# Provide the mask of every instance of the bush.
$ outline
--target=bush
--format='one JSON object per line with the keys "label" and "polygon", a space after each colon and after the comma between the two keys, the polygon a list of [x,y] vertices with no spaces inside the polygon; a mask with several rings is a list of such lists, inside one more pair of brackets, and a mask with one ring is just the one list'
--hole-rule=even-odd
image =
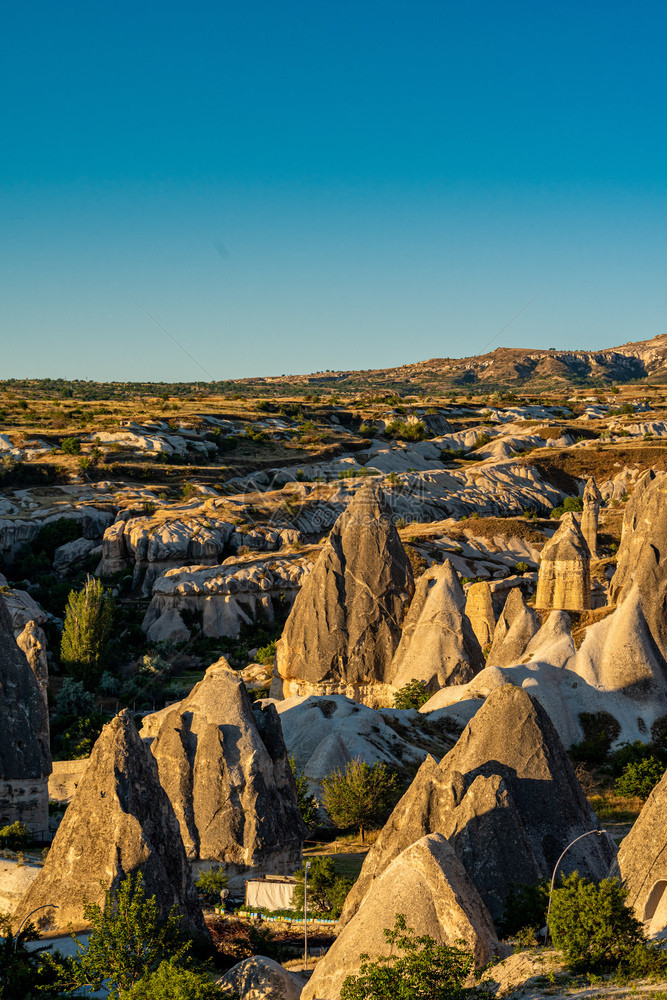
{"label": "bush", "polygon": [[78,455],[81,451],[81,442],[79,439],[72,437],[65,437],[61,443],[61,449],[65,454],[74,455]]}
{"label": "bush", "polygon": [[584,734],[584,738],[579,744],[573,745],[570,751],[571,759],[576,762],[581,762],[595,765],[603,763],[607,758],[612,744],[618,737],[621,731],[620,723],[609,713],[602,711],[595,713],[580,713],[579,718]]}
{"label": "bush", "polygon": [[273,665],[276,652],[277,641],[274,640],[258,650],[256,657],[256,661],[263,665],[269,666]]}
{"label": "bush", "polygon": [[91,692],[87,691],[82,683],[70,677],[65,677],[62,687],[56,698],[55,704],[56,714],[65,717],[83,716],[95,711],[95,697]]}
{"label": "bush", "polygon": [[195,886],[198,892],[209,905],[219,905],[221,901],[220,892],[228,887],[228,878],[225,870],[223,866],[219,865],[214,868],[200,872],[195,882]]}
{"label": "bush", "polygon": [[661,779],[665,771],[664,765],[653,756],[627,764],[622,774],[615,782],[615,791],[617,795],[627,797],[638,797],[646,800],[653,789]]}
{"label": "bush", "polygon": [[501,923],[501,930],[503,935],[512,936],[527,928],[539,929],[545,925],[548,904],[550,884],[548,878],[536,883],[511,883]]}
{"label": "bush", "polygon": [[0,845],[1,847],[16,851],[26,847],[30,843],[31,835],[27,825],[16,820],[14,823],[0,828]]}
{"label": "bush", "polygon": [[[310,859],[310,868],[308,874],[308,911],[328,914],[336,919],[339,915],[353,883],[349,880],[336,875],[335,868],[331,857],[321,856]],[[301,913],[304,909],[305,866],[308,862],[304,861],[302,869],[294,875],[296,882],[293,899],[293,907]]]}
{"label": "bush", "polygon": [[489,443],[492,439],[490,433],[484,432],[478,435],[473,446],[473,451],[484,446]]}
{"label": "bush", "polygon": [[476,994],[475,989],[466,989],[464,985],[473,970],[473,959],[470,953],[457,948],[437,944],[433,938],[427,935],[418,937],[406,924],[405,916],[397,913],[393,929],[385,929],[384,933],[391,953],[371,962],[367,953],[361,955],[360,974],[346,977],[340,992],[340,1000],[401,1000],[405,998],[420,998],[424,1000],[459,1000]]}
{"label": "bush", "polygon": [[562,879],[561,887],[553,892],[549,924],[555,946],[560,949],[567,964],[573,972],[597,972],[616,967],[644,942],[643,927],[626,904],[628,893],[616,878],[603,879],[598,885],[574,872]]}
{"label": "bush", "polygon": [[306,827],[309,831],[315,828],[318,823],[318,802],[315,796],[311,793],[307,779],[303,773],[298,770],[296,764],[294,756],[289,756],[290,767],[295,781],[297,798],[297,802],[301,817]]}
{"label": "bush", "polygon": [[411,709],[418,709],[430,699],[431,694],[428,690],[425,682],[413,678],[410,682],[395,693],[393,700],[393,708],[404,710]]}
{"label": "bush", "polygon": [[583,510],[583,499],[578,496],[571,496],[566,498],[562,505],[553,508],[550,514],[550,518],[560,518],[565,512],[579,512]]}

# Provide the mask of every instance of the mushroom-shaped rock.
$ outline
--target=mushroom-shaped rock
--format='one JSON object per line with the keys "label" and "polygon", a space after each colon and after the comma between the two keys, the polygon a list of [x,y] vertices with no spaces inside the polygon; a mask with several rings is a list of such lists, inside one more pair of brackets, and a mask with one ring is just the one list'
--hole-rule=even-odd
{"label": "mushroom-shaped rock", "polygon": [[583,497],[583,511],[581,521],[581,532],[588,546],[591,558],[597,558],[597,538],[599,515],[602,497],[594,478],[590,477],[587,482]]}
{"label": "mushroom-shaped rock", "polygon": [[546,610],[572,610],[577,611],[591,608],[590,554],[588,546],[573,514],[569,512],[562,516],[559,528],[542,550],[536,599],[536,608]]}
{"label": "mushroom-shaped rock", "polygon": [[[375,881],[405,848],[427,834],[440,832],[449,840],[494,919],[501,918],[511,881],[533,882],[550,875],[561,852],[577,836],[600,825],[588,803],[553,724],[542,706],[522,689],[506,683],[492,691],[451,750],[438,764],[429,756],[393,812],[367,856],[360,877],[348,897],[341,919],[344,924],[353,917]],[[566,871],[576,869],[595,878],[603,877],[615,852],[612,842],[604,835],[586,838],[570,850],[562,863]]]}
{"label": "mushroom-shaped rock", "polygon": [[4,599],[0,595],[0,732],[0,782],[3,786],[0,804],[0,826],[19,821],[24,823],[34,832],[45,832],[48,828],[48,776],[51,771],[48,710],[39,680],[31,668],[25,654],[16,641]]}
{"label": "mushroom-shaped rock", "polygon": [[222,995],[245,1000],[299,1000],[305,981],[300,975],[291,973],[273,959],[256,955],[233,966],[217,983]]}
{"label": "mushroom-shaped rock", "polygon": [[491,589],[487,581],[480,581],[471,585],[467,593],[465,611],[482,650],[493,642],[496,623],[493,607]]}
{"label": "mushroom-shaped rock", "polygon": [[398,690],[414,679],[425,682],[432,692],[446,685],[467,683],[485,665],[482,652],[465,611],[465,597],[458,576],[448,559],[441,564],[433,566],[419,577],[414,597],[404,623],[402,637],[393,659],[391,683]]}
{"label": "mushroom-shaped rock", "polygon": [[55,904],[59,908],[51,911],[52,925],[58,929],[83,922],[84,896],[89,902],[103,904],[105,887],[115,891],[126,876],[142,874],[146,897],[155,896],[160,913],[165,917],[174,905],[182,917],[182,930],[191,935],[207,935],[200,906],[196,895],[174,811],[158,780],[157,767],[149,749],[139,737],[130,713],[126,709],[104,727],[93,749],[88,767],[61,822],[44,865],[19,905],[15,917],[17,924],[37,907]]}
{"label": "mushroom-shaped rock", "polygon": [[345,977],[359,973],[362,953],[374,960],[390,951],[383,930],[392,928],[396,912],[404,914],[408,926],[418,935],[430,935],[439,944],[455,946],[460,942],[473,954],[477,967],[486,964],[498,951],[498,942],[491,918],[478,893],[456,854],[444,836],[436,833],[421,838],[401,852],[373,883],[355,915],[345,926],[324,958],[320,960],[302,995],[303,1000],[337,1000]]}
{"label": "mushroom-shaped rock", "polygon": [[300,863],[305,829],[298,810],[295,785],[284,744],[279,718],[273,705],[253,708],[242,680],[222,661],[212,665],[185,700],[146,719],[141,734],[152,738],[151,749],[157,763],[160,781],[175,809],[188,857],[192,860],[216,860],[241,866],[270,865],[274,870],[293,871]]}
{"label": "mushroom-shaped rock", "polygon": [[366,703],[387,701],[377,688],[388,683],[393,656],[400,639],[405,606],[415,592],[411,567],[381,490],[365,484],[336,522],[313,569],[299,591],[277,648],[275,673],[271,691],[272,698],[303,694],[344,694]]}
{"label": "mushroom-shaped rock", "polygon": [[488,666],[510,666],[520,662],[530,641],[540,630],[541,624],[539,616],[526,604],[519,586],[510,590],[503,609],[496,625],[493,642],[486,661]]}
{"label": "mushroom-shaped rock", "polygon": [[664,937],[667,931],[667,828],[665,824],[665,812],[667,808],[667,775],[665,775],[652,791],[631,831],[621,842],[616,861],[610,874],[620,876],[628,893],[628,904],[634,908],[635,916],[642,922],[649,937]]}

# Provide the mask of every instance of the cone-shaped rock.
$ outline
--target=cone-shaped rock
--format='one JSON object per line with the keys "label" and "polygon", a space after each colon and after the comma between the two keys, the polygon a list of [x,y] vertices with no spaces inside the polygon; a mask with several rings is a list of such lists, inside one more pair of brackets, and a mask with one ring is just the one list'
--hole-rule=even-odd
{"label": "cone-shaped rock", "polygon": [[370,704],[386,702],[389,692],[382,694],[378,686],[388,683],[393,656],[400,639],[405,607],[414,594],[414,582],[410,564],[380,490],[366,485],[357,494],[335,524],[317,562],[298,593],[277,648],[276,663],[271,697],[317,694],[344,694]]}
{"label": "cone-shaped rock", "polygon": [[631,831],[623,840],[620,845],[616,864],[612,866],[611,874],[620,876],[628,893],[628,904],[633,907],[637,918],[644,923],[649,937],[664,936],[667,928],[667,826],[664,821],[667,808],[667,775],[665,775],[652,791]]}
{"label": "cone-shaped rock", "polygon": [[471,585],[467,593],[465,611],[470,621],[473,630],[482,649],[488,647],[493,641],[496,623],[493,607],[491,589],[487,581],[480,581]]}
{"label": "cone-shaped rock", "polygon": [[24,653],[29,664],[37,680],[43,698],[48,709],[48,674],[47,643],[45,634],[41,627],[34,621],[30,619],[16,639],[19,647]]}
{"label": "cone-shaped rock", "polygon": [[[455,746],[438,765],[432,758],[427,758],[365,859],[360,877],[348,897],[342,917],[344,923],[351,919],[377,879],[406,847],[429,833],[441,833],[449,840],[495,921],[502,916],[511,881],[533,882],[550,875],[561,852],[577,836],[600,825],[579,784],[558,735],[545,710],[522,689],[508,683],[494,690],[467,726]],[[566,872],[574,869],[596,878],[603,877],[615,852],[612,842],[604,835],[586,838],[570,850],[563,864]]]}
{"label": "cone-shaped rock", "polygon": [[530,608],[528,608],[519,587],[514,587],[509,592],[505,605],[496,625],[493,642],[486,661],[487,666],[511,666],[520,662],[530,641],[540,629],[541,623],[539,616]]}
{"label": "cone-shaped rock", "polygon": [[17,644],[3,597],[0,597],[0,733],[0,827],[18,821],[25,823],[34,833],[48,831],[48,776],[51,771],[51,758],[49,744],[48,710],[39,683],[24,654]]}
{"label": "cone-shaped rock", "polygon": [[150,746],[158,766],[160,781],[175,809],[188,857],[193,860],[216,860],[241,866],[261,865],[290,872],[300,865],[303,840],[306,832],[298,810],[295,785],[283,739],[280,721],[274,706],[252,706],[242,680],[223,662],[213,665],[184,701],[146,719],[142,735],[155,737]]}
{"label": "cone-shaped rock", "polygon": [[139,737],[130,713],[126,709],[104,727],[93,749],[88,767],[64,816],[43,867],[14,914],[16,925],[36,907],[53,904],[60,908],[51,911],[53,926],[62,928],[83,922],[83,897],[92,902],[103,903],[105,886],[115,891],[126,875],[142,873],[147,897],[155,896],[161,913],[165,916],[174,904],[182,915],[182,929],[193,936],[207,933],[191,876],[174,811],[159,783],[156,764],[148,748]]}
{"label": "cone-shaped rock", "polygon": [[581,521],[581,532],[588,546],[591,558],[597,558],[597,538],[599,515],[602,497],[593,477],[587,481],[583,497],[583,511]]}
{"label": "cone-shaped rock", "polygon": [[414,596],[404,623],[402,636],[393,661],[391,683],[398,690],[414,679],[425,682],[432,692],[449,684],[465,684],[485,665],[482,652],[465,611],[465,596],[458,577],[448,559],[440,565],[434,565],[419,578]]}
{"label": "cone-shaped rock", "polygon": [[498,943],[491,918],[478,893],[453,849],[441,834],[434,834],[421,838],[403,851],[374,882],[355,916],[346,925],[326,955],[318,962],[312,977],[302,993],[302,1000],[321,998],[336,1000],[346,976],[359,974],[362,953],[367,953],[372,961],[390,952],[383,932],[385,928],[392,929],[396,912],[405,914],[407,925],[419,935],[431,935],[439,945],[455,946],[461,941],[473,953],[477,967],[487,964],[498,950]]}
{"label": "cone-shaped rock", "polygon": [[562,516],[559,528],[553,536],[545,545],[541,554],[536,600],[536,608],[544,610],[580,610],[591,609],[590,551],[574,515],[569,512]]}

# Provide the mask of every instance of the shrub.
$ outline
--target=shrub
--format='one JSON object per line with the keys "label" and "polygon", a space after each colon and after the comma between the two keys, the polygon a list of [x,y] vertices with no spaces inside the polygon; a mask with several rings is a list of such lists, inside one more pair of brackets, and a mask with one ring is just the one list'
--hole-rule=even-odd
{"label": "shrub", "polygon": [[65,437],[61,443],[61,449],[65,454],[74,455],[78,455],[81,451],[81,442],[79,439],[72,437]]}
{"label": "shrub", "polygon": [[579,718],[584,734],[584,739],[578,744],[572,746],[569,753],[573,761],[593,764],[600,764],[606,760],[613,743],[619,736],[621,729],[620,724],[610,713],[602,711],[595,713],[580,713]]}
{"label": "shrub", "polygon": [[[331,857],[321,856],[310,859],[310,868],[308,872],[308,912],[330,913],[335,919],[339,916],[347,896],[352,886],[352,881],[336,875],[335,868]],[[302,869],[295,874],[295,884],[293,899],[293,906],[297,911],[304,912],[305,865],[308,862],[304,861]]]}
{"label": "shrub", "polygon": [[560,949],[569,968],[575,972],[597,972],[617,966],[645,941],[642,926],[626,903],[628,893],[615,878],[603,879],[599,885],[579,876],[576,871],[562,879],[561,887],[553,892],[550,916],[550,928],[556,947]]}
{"label": "shrub", "polygon": [[294,757],[290,755],[289,760],[290,766],[295,782],[297,798],[297,802],[301,817],[307,829],[312,830],[317,826],[318,820],[318,803],[316,798],[311,792],[306,776],[298,770]]}
{"label": "shrub", "polygon": [[219,865],[214,868],[200,872],[195,882],[195,886],[198,892],[209,905],[219,905],[221,901],[220,892],[228,887],[228,878],[225,870],[223,866]]}
{"label": "shrub", "polygon": [[57,714],[61,716],[83,716],[95,711],[95,697],[91,692],[87,691],[82,683],[70,677],[65,677],[61,690],[56,698],[55,705]]}
{"label": "shrub", "polygon": [[553,508],[550,514],[550,518],[560,518],[565,512],[579,512],[583,510],[583,499],[578,496],[571,496],[566,498],[562,504]]}
{"label": "shrub", "polygon": [[411,709],[418,709],[430,699],[431,695],[427,688],[426,683],[413,678],[410,682],[395,693],[393,700],[393,708],[402,710]]}
{"label": "shrub", "polygon": [[489,443],[492,439],[490,433],[484,432],[478,435],[473,446],[473,451],[484,446]]}
{"label": "shrub", "polygon": [[514,882],[510,885],[501,922],[501,930],[504,935],[513,936],[528,928],[542,928],[545,923],[548,904],[550,883],[548,879],[544,879],[537,883],[524,883]]}
{"label": "shrub", "polygon": [[453,947],[438,945],[430,935],[418,936],[407,925],[404,915],[396,914],[394,928],[383,930],[391,953],[371,962],[367,954],[362,954],[359,974],[346,977],[340,992],[340,1000],[400,1000],[404,998],[422,998],[426,1000],[460,1000],[476,992],[472,989],[466,989],[464,984],[473,970],[473,958],[469,952]]}
{"label": "shrub", "polygon": [[645,800],[661,779],[665,771],[664,765],[653,756],[641,760],[628,763],[622,774],[615,782],[615,791],[617,795],[628,797],[636,796]]}
{"label": "shrub", "polygon": [[19,821],[13,823],[0,828],[0,847],[16,851],[27,846],[31,839],[31,835],[27,825]]}
{"label": "shrub", "polygon": [[268,666],[273,664],[276,652],[277,641],[275,640],[258,649],[256,656],[256,661],[261,664]]}

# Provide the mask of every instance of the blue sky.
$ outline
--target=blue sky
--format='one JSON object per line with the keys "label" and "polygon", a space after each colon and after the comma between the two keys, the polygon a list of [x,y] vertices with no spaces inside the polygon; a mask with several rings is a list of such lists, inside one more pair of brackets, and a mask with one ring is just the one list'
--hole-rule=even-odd
{"label": "blue sky", "polygon": [[[338,0],[163,3],[7,0],[0,9],[0,293],[1,377],[45,376],[110,380],[186,380],[386,366],[434,357],[463,356],[502,346],[606,347],[667,332],[667,76],[664,65],[667,7],[662,3],[483,0]],[[142,310],[148,311],[197,361],[181,351]],[[529,303],[528,308],[496,339],[498,332]]]}

